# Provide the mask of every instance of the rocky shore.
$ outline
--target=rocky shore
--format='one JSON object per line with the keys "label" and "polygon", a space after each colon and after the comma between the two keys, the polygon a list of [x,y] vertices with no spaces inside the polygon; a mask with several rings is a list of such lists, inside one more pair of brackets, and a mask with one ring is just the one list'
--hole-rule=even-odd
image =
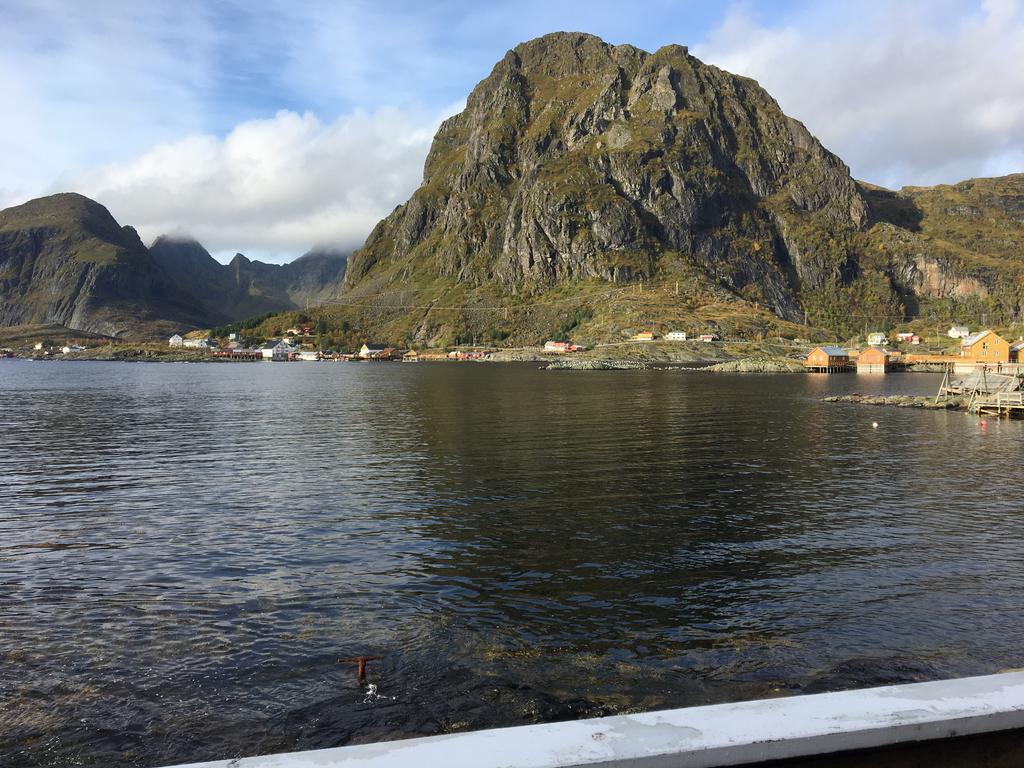
{"label": "rocky shore", "polygon": [[822,399],[826,402],[840,402],[906,408],[918,408],[930,410],[966,410],[967,402],[965,398],[956,397],[936,403],[934,396],[911,396],[901,395],[879,396],[854,393],[846,395],[829,396]]}
{"label": "rocky shore", "polygon": [[804,362],[787,358],[761,357],[759,358],[746,358],[724,362],[709,366],[700,370],[712,372],[741,373],[788,373],[805,372]]}
{"label": "rocky shore", "polygon": [[565,359],[555,361],[541,367],[540,370],[575,370],[579,371],[608,370],[644,370],[650,368],[648,364],[642,362],[626,360],[602,360],[580,359]]}
{"label": "rocky shore", "polygon": [[154,344],[135,346],[103,346],[66,354],[55,353],[48,355],[38,352],[28,355],[26,359],[66,362],[72,361],[159,362],[198,362],[207,363],[238,362],[228,358],[214,357],[205,350],[199,349],[177,349]]}

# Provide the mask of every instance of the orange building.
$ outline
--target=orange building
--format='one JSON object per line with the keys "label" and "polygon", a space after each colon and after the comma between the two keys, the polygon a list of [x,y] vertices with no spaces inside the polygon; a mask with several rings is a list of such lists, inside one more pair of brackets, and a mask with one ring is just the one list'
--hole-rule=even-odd
{"label": "orange building", "polygon": [[805,368],[815,371],[826,372],[849,370],[850,366],[850,359],[846,350],[835,346],[823,346],[812,349],[805,362]]}
{"label": "orange building", "polygon": [[860,352],[856,360],[857,370],[858,373],[886,373],[890,368],[893,361],[892,355],[888,350],[875,346],[871,346]]}
{"label": "orange building", "polygon": [[1010,343],[990,330],[984,330],[962,340],[960,356],[979,363],[991,363],[1010,362]]}

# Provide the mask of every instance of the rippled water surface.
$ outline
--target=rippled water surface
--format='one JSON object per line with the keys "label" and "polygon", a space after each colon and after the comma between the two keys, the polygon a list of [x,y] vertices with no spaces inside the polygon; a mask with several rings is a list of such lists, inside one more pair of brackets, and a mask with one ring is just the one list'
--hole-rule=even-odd
{"label": "rippled water surface", "polygon": [[[967,674],[1024,666],[1022,422],[981,422],[972,416],[820,402],[823,395],[848,391],[932,393],[937,376],[719,376],[672,371],[546,372],[529,365],[447,364],[168,364],[0,362],[0,764],[5,766],[156,765],[618,712]],[[368,669],[369,689],[338,658],[381,653]]]}

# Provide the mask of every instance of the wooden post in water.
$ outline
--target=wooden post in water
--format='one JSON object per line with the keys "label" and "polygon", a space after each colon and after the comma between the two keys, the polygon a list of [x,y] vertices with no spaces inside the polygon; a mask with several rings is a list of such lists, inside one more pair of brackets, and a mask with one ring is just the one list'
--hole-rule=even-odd
{"label": "wooden post in water", "polygon": [[368,656],[361,656],[344,659],[339,659],[337,663],[351,663],[357,665],[357,681],[364,684],[366,680],[366,662],[374,660],[382,660],[384,657],[380,655],[370,655]]}

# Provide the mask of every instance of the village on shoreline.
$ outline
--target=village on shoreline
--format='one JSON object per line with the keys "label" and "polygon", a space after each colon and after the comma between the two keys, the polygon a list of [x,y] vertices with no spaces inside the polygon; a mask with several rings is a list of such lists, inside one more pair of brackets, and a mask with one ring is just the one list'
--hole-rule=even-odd
{"label": "village on shoreline", "polygon": [[[934,366],[960,373],[969,373],[979,369],[1008,374],[1024,373],[1024,336],[1011,343],[989,328],[972,333],[968,326],[952,326],[947,333],[950,339],[959,340],[959,347],[956,353],[913,352],[891,347],[885,333],[879,332],[868,334],[868,345],[862,349],[851,349],[836,345],[815,346],[808,354],[804,364],[808,372],[819,373],[884,373],[909,369],[915,366]],[[914,347],[921,344],[920,337],[910,332],[896,333],[896,342]]]}
{"label": "village on shoreline", "polygon": [[544,362],[554,369],[638,368],[665,365],[720,372],[887,373],[897,371],[970,371],[982,365],[998,373],[1024,373],[1024,337],[1010,342],[991,329],[972,332],[967,326],[953,325],[942,337],[925,340],[911,330],[884,332],[871,332],[849,344],[812,344],[808,339],[775,337],[757,340],[720,338],[718,334],[708,332],[692,334],[674,329],[660,333],[650,330],[637,331],[620,341],[586,344],[567,339],[549,339],[543,346],[509,347],[464,344],[453,348],[416,348],[382,342],[365,341],[349,352],[326,348],[312,326],[299,324],[270,339],[246,337],[235,331],[217,337],[207,330],[172,334],[166,342],[130,343],[98,338],[75,338],[68,334],[66,343],[59,345],[49,338],[0,349],[0,356],[48,360],[117,360],[195,362],[450,362],[471,361],[512,362]]}

